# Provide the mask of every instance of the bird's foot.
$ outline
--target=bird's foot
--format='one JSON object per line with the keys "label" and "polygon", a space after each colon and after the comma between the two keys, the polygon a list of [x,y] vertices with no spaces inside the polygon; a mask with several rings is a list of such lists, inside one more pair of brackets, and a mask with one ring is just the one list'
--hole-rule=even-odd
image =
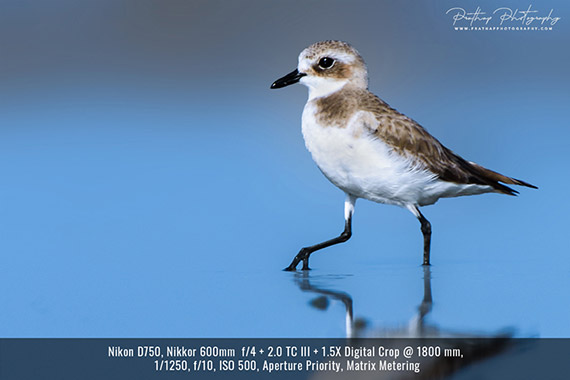
{"label": "bird's foot", "polygon": [[311,252],[310,250],[306,248],[302,248],[299,252],[295,257],[292,262],[288,267],[283,270],[288,271],[296,271],[296,268],[299,263],[299,262],[303,261],[303,265],[302,270],[310,270],[309,265],[309,257]]}
{"label": "bird's foot", "polygon": [[424,251],[423,262],[422,266],[430,266],[430,255],[429,251],[425,252]]}
{"label": "bird's foot", "polygon": [[285,271],[296,271],[296,265],[298,264],[293,263],[292,262],[289,266],[283,269]]}
{"label": "bird's foot", "polygon": [[304,260],[303,258],[303,265],[302,269],[303,271],[308,270],[306,271],[310,270],[309,266],[309,262],[308,257],[309,259],[308,255]]}

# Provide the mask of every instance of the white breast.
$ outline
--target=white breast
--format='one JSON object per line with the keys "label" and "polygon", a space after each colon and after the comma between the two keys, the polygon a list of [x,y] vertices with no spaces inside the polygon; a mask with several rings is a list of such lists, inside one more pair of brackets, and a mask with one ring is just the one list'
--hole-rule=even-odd
{"label": "white breast", "polygon": [[302,130],[306,146],[320,169],[331,182],[344,191],[357,197],[368,199],[377,202],[403,206],[411,204],[418,205],[434,204],[441,197],[463,195],[490,191],[488,186],[475,188],[471,185],[462,185],[441,181],[436,176],[414,161],[393,151],[390,146],[372,135],[366,126],[369,115],[367,112],[357,112],[344,127],[320,125],[315,117],[315,108],[312,102],[308,102],[303,112]]}

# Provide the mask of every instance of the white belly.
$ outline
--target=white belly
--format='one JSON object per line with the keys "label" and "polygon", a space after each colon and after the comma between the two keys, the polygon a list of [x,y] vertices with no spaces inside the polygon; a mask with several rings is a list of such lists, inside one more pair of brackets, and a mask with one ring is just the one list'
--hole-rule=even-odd
{"label": "white belly", "polygon": [[440,181],[435,175],[419,165],[395,152],[381,140],[372,136],[358,121],[358,114],[348,122],[346,127],[322,126],[317,123],[312,106],[308,103],[303,113],[302,130],[306,145],[318,167],[332,183],[347,193],[377,202],[402,206],[411,205],[427,205],[435,203],[439,198],[488,192],[491,187],[475,185],[463,185]]}

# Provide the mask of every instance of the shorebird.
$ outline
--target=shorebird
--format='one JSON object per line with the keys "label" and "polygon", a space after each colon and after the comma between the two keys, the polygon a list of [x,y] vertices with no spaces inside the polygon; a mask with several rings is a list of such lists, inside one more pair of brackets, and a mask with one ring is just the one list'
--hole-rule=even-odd
{"label": "shorebird", "polygon": [[315,43],[302,51],[299,56],[297,69],[274,82],[270,88],[277,89],[299,82],[308,87],[309,96],[302,115],[302,131],[306,146],[322,173],[336,186],[346,193],[344,210],[345,222],[344,231],[337,237],[318,244],[302,248],[285,270],[293,271],[302,260],[302,270],[309,270],[309,257],[315,251],[349,240],[352,234],[351,222],[356,200],[362,198],[379,203],[396,205],[408,209],[419,220],[424,240],[423,265],[430,265],[431,224],[420,211],[419,207],[433,204],[440,198],[479,194],[493,192],[516,196],[518,192],[504,184],[537,188],[529,183],[503,175],[466,160],[447,148],[415,121],[394,109],[368,90],[368,77],[367,68],[361,55],[348,43],[330,40]]}

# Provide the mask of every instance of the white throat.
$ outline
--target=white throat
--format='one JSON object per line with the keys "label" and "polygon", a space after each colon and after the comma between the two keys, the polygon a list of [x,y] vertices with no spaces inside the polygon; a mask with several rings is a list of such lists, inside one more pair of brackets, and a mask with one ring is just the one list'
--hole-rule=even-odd
{"label": "white throat", "polygon": [[323,78],[310,76],[306,76],[301,78],[300,82],[309,88],[309,101],[317,98],[327,96],[339,90],[349,82],[346,80],[338,80],[327,78]]}

